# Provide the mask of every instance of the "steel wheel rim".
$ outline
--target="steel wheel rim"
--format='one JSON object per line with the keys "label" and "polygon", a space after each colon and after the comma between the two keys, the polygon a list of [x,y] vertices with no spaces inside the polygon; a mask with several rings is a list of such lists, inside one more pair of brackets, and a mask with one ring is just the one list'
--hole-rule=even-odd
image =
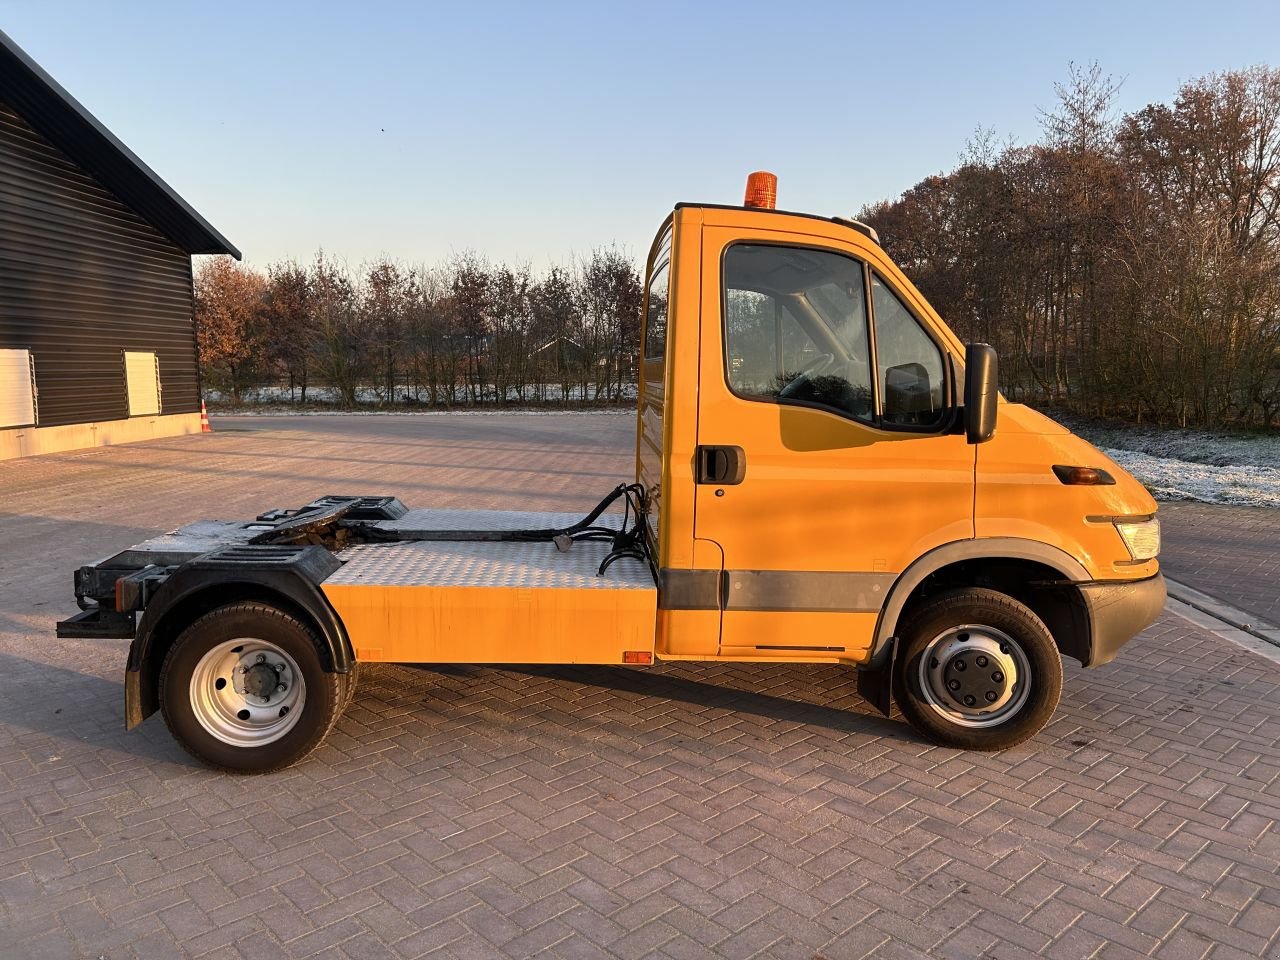
{"label": "steel wheel rim", "polygon": [[305,701],[305,682],[296,661],[276,644],[256,638],[236,638],[218,644],[205,653],[196,666],[190,679],[189,698],[195,719],[206,732],[221,742],[238,747],[262,746],[280,740],[298,723]]}
{"label": "steel wheel rim", "polygon": [[949,722],[966,728],[988,728],[1004,723],[1021,711],[1029,699],[1033,678],[1029,659],[1024,649],[1010,634],[989,625],[963,624],[948,628],[935,636],[925,647],[919,658],[918,681],[923,698],[930,708]]}

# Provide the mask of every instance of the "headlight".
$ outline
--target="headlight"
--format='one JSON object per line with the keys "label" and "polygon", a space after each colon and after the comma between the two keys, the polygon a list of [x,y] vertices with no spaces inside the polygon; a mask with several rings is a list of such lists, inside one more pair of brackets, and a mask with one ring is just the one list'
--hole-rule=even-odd
{"label": "headlight", "polygon": [[1132,558],[1136,561],[1146,561],[1156,558],[1160,552],[1161,540],[1160,521],[1154,517],[1149,519],[1136,521],[1122,520],[1114,520],[1114,526],[1124,542]]}

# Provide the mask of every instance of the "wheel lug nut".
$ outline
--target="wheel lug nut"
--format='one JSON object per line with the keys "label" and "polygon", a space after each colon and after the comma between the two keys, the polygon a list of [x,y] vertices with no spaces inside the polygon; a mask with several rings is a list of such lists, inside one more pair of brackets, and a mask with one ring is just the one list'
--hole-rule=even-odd
{"label": "wheel lug nut", "polygon": [[287,690],[287,686],[284,683],[278,684],[277,689],[278,692],[284,692]]}
{"label": "wheel lug nut", "polygon": [[255,662],[260,664],[265,662],[265,654],[257,654]]}
{"label": "wheel lug nut", "polygon": [[1003,673],[999,671],[996,671],[991,674],[993,682],[1000,683],[1004,682],[1004,677]]}
{"label": "wheel lug nut", "polygon": [[957,671],[963,671],[966,667],[966,663],[961,659],[957,659],[954,663],[954,669]]}
{"label": "wheel lug nut", "polygon": [[978,656],[976,659],[976,663],[978,667],[983,668],[987,666],[988,662],[987,658],[984,656]]}
{"label": "wheel lug nut", "polygon": [[948,688],[954,691],[959,690],[960,686],[960,681],[953,679],[948,683]]}
{"label": "wheel lug nut", "polygon": [[976,701],[972,695],[967,695],[963,698],[966,705],[971,706],[975,705]]}
{"label": "wheel lug nut", "polygon": [[992,703],[996,701],[997,697],[997,693],[994,691],[988,691],[985,695],[986,700]]}

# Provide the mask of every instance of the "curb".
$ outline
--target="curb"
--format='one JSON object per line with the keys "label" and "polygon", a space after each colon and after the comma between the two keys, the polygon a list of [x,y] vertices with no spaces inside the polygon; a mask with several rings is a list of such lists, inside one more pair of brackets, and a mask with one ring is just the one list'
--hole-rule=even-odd
{"label": "curb", "polygon": [[1179,582],[1165,577],[1168,597],[1165,609],[1222,638],[1242,646],[1280,666],[1280,629],[1218,599]]}

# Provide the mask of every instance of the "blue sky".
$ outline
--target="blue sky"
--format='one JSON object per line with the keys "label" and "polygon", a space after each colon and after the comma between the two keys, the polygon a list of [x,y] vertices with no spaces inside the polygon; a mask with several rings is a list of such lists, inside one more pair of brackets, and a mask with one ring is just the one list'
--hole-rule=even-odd
{"label": "blue sky", "polygon": [[69,3],[56,0],[0,0],[0,26],[259,266],[280,258],[309,259],[318,246],[354,264],[384,253],[411,262],[434,262],[466,249],[540,269],[612,241],[642,257],[659,222],[677,200],[739,203],[746,172],[763,167],[779,174],[779,206],[810,212],[845,215],[951,166],[979,124],[1026,143],[1038,137],[1039,109],[1050,108],[1069,61],[1096,61],[1124,83],[1117,102],[1122,111],[1173,97],[1180,82],[1211,72],[1266,62],[1280,67],[1280,3],[941,3],[883,4],[799,2],[569,3]]}

